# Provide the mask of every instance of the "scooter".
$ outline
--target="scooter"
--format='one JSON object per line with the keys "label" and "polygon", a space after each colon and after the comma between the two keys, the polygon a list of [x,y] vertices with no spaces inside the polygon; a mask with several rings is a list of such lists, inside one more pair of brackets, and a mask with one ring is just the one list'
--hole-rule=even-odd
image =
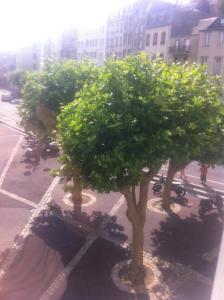
{"label": "scooter", "polygon": [[[172,184],[171,190],[175,192],[178,197],[182,197],[185,196],[186,192],[185,187],[183,185],[176,181],[175,180]],[[161,194],[163,188],[165,184],[166,180],[163,175],[159,178],[159,181],[154,183],[153,187],[152,187],[154,195],[156,195]]]}

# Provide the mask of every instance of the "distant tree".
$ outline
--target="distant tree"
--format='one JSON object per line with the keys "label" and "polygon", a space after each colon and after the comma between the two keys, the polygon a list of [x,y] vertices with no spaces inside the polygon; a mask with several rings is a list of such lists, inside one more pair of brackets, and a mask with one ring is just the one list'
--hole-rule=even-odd
{"label": "distant tree", "polygon": [[[62,106],[67,104],[75,99],[78,92],[86,85],[90,84],[98,75],[99,71],[97,67],[87,61],[79,63],[71,60],[72,61],[56,61],[47,63],[41,72],[29,72],[26,77],[23,93],[22,101],[19,107],[19,113],[21,117],[21,124],[27,132],[31,132],[38,136],[41,144],[45,143],[48,137],[54,137],[56,126],[57,116]],[[81,189],[78,179],[73,183],[73,187],[69,187],[72,194],[72,199],[76,202],[80,203],[81,199]],[[71,179],[71,168],[64,168],[59,170],[67,179]]]}
{"label": "distant tree", "polygon": [[40,136],[48,136],[52,134],[56,127],[56,116],[59,112],[61,107],[74,100],[78,91],[86,84],[90,83],[97,75],[97,68],[89,62],[78,63],[72,60],[63,62],[57,61],[47,63],[41,72],[29,72],[26,78],[23,91],[23,98],[19,109],[19,113],[22,119],[21,124],[26,130],[34,132]]}
{"label": "distant tree", "polygon": [[167,178],[163,194],[163,205],[165,209],[169,209],[170,201],[170,193],[173,179],[176,172],[181,169],[194,160],[205,160],[207,155],[207,163],[211,160],[216,161],[223,157],[222,152],[215,154],[212,148],[220,147],[223,142],[223,135],[224,125],[223,121],[224,111],[223,103],[221,101],[221,95],[222,89],[218,78],[209,76],[204,67],[195,64],[189,65],[172,64],[171,66],[167,66],[167,71],[163,73],[164,78],[160,79],[167,82],[167,89],[166,118],[170,120],[169,135],[170,142],[169,165],[167,174]]}
{"label": "distant tree", "polygon": [[196,8],[197,9],[202,12],[207,13],[211,13],[211,8],[210,4],[208,0],[202,0],[198,1]]}
{"label": "distant tree", "polygon": [[217,3],[217,7],[219,15],[224,16],[224,0],[218,0]]}
{"label": "distant tree", "polygon": [[150,62],[146,56],[142,54],[137,56],[131,56],[121,61],[109,61],[102,72],[101,76],[91,85],[84,87],[76,101],[71,103],[64,107],[58,119],[58,132],[65,159],[68,163],[68,167],[72,167],[81,181],[82,186],[98,190],[100,192],[120,191],[125,197],[127,204],[126,216],[132,225],[133,240],[132,247],[132,261],[127,272],[128,278],[135,283],[142,282],[144,277],[143,260],[143,249],[144,235],[143,231],[145,222],[149,182],[158,171],[163,163],[167,158],[167,145],[169,146],[169,137],[166,129],[168,120],[164,116],[164,103],[166,103],[166,96],[164,92],[167,84],[159,79],[163,70],[163,64],[156,61]]}
{"label": "distant tree", "polygon": [[21,95],[22,87],[23,89],[26,79],[26,71],[18,70],[19,71],[14,71],[10,72],[9,76],[9,80],[10,86],[13,91],[16,95],[16,96],[20,97]]}

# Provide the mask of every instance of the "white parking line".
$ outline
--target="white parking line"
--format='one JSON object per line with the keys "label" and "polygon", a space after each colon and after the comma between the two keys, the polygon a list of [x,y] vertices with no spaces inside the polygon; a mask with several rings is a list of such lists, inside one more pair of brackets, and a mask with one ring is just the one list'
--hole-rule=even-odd
{"label": "white parking line", "polygon": [[200,198],[208,200],[209,199],[211,198],[201,195],[200,194]]}
{"label": "white parking line", "polygon": [[5,190],[1,188],[0,189],[0,193],[5,194],[3,195],[9,196],[9,197],[14,199],[25,204],[27,204],[31,206],[31,207],[35,207],[36,208],[38,206],[37,203],[31,201],[19,196]]}
{"label": "white parking line", "polygon": [[20,135],[24,135],[25,137],[25,133],[19,128],[16,128],[12,126],[6,124],[0,121],[0,126],[3,126],[7,128],[20,134]]}
{"label": "white parking line", "polygon": [[15,261],[17,258],[18,253],[22,250],[26,239],[29,235],[31,231],[33,222],[34,220],[40,213],[43,209],[51,200],[52,193],[59,181],[59,177],[55,177],[48,188],[41,200],[33,212],[27,223],[20,234],[20,238],[16,240],[13,245],[10,249],[9,253],[1,266],[0,273],[0,282],[4,277],[6,273],[6,272]]}
{"label": "white parking line", "polygon": [[192,190],[198,192],[202,193],[207,194],[207,191],[196,189],[197,188],[192,188]]}
{"label": "white parking line", "polygon": [[15,156],[20,144],[23,138],[23,136],[20,136],[20,137],[17,142],[16,145],[13,150],[8,161],[7,162],[5,168],[4,167],[2,174],[1,172],[0,181],[0,187],[1,187],[4,181],[6,175]]}
{"label": "white parking line", "polygon": [[[67,266],[58,274],[56,278],[48,288],[42,295],[39,300],[48,300],[52,299],[55,294],[57,290],[71,273],[75,267],[79,262],[97,238],[97,236],[95,235],[89,235],[85,243],[78,252],[73,258]],[[125,200],[124,196],[121,196],[114,206],[113,206],[108,215],[111,216],[115,215],[119,209],[123,204]],[[110,219],[108,216],[102,223],[100,227],[102,228],[106,226]]]}
{"label": "white parking line", "polygon": [[[208,179],[206,180],[209,181],[209,182],[217,184],[222,185],[224,186],[224,183],[223,182],[215,181]],[[190,177],[195,178],[200,180],[200,177],[194,176],[195,175],[186,174],[187,177]],[[168,169],[163,167],[162,170],[163,170],[167,171]]]}

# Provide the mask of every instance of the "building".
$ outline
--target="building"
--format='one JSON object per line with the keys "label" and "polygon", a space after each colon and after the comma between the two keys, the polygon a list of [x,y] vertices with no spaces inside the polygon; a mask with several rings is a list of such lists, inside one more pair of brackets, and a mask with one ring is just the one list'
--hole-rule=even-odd
{"label": "building", "polygon": [[199,39],[198,43],[197,62],[203,64],[207,64],[208,72],[212,74],[216,74],[221,76],[224,83],[224,17],[213,17],[205,20],[201,20],[198,27],[198,33]]}
{"label": "building", "polygon": [[103,65],[106,57],[106,30],[104,26],[102,26],[95,29],[82,31],[79,31],[77,37],[77,60],[82,61],[80,60],[87,59],[92,60],[95,64],[99,65]]}
{"label": "building", "polygon": [[113,56],[119,58],[123,58],[128,55],[134,53],[138,53],[144,49],[144,35],[145,13],[147,8],[149,4],[149,0],[139,0],[134,3],[121,9],[121,10],[114,13],[110,15],[107,21],[107,32],[106,55],[107,58]]}
{"label": "building", "polygon": [[132,22],[131,24],[132,16],[132,7],[131,5],[115,13],[111,14],[108,18],[107,22],[106,45],[106,58],[108,58],[112,56],[116,56],[118,58],[122,58],[131,53],[132,43]]}
{"label": "building", "polygon": [[16,57],[16,69],[19,70],[38,70],[40,69],[41,57],[41,44],[42,43],[38,42],[31,45],[18,50],[17,51],[15,55]]}
{"label": "building", "polygon": [[197,29],[201,20],[207,18],[208,14],[197,10],[187,9],[182,8],[176,11],[171,24],[171,29],[169,51],[169,62],[176,61],[183,62],[187,61],[192,63],[197,61],[198,41],[198,31]]}
{"label": "building", "polygon": [[76,59],[77,57],[77,32],[76,28],[70,28],[68,29],[62,33],[61,37],[60,48],[60,58],[63,59]]}
{"label": "building", "polygon": [[144,51],[147,52],[148,56],[153,59],[157,55],[164,59],[167,63],[169,60],[169,52],[170,40],[171,36],[172,22],[174,18],[177,7],[176,5],[164,2],[156,2],[150,4],[147,9],[146,14],[146,19],[144,35]]}
{"label": "building", "polygon": [[7,73],[16,69],[16,57],[14,53],[6,52],[0,52],[0,88],[7,88]]}

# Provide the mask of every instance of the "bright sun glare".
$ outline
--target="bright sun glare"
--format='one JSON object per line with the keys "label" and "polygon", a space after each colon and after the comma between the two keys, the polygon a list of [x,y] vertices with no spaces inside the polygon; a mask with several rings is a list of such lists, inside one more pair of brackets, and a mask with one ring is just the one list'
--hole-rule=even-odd
{"label": "bright sun glare", "polygon": [[106,19],[107,14],[121,6],[133,2],[133,0],[6,0],[0,0],[1,5],[0,28],[0,50],[12,50],[29,44],[37,40],[43,39],[50,35],[55,35],[67,27],[77,25],[82,29],[96,26],[102,24]]}

